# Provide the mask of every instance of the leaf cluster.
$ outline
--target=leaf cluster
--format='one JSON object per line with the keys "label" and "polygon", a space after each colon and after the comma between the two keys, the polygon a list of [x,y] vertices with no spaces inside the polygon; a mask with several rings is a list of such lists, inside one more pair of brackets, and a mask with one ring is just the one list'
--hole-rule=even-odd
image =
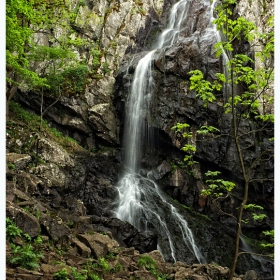
{"label": "leaf cluster", "polygon": [[138,260],[138,264],[140,267],[144,267],[143,266],[155,276],[157,280],[164,280],[168,279],[168,275],[167,274],[163,274],[158,271],[158,269],[156,261],[151,257],[147,255],[141,255],[140,259]]}
{"label": "leaf cluster", "polygon": [[[33,270],[39,267],[39,260],[44,257],[41,252],[42,240],[40,236],[38,236],[34,240],[27,234],[23,234],[22,232],[15,224],[10,218],[6,218],[6,234],[7,238],[10,242],[10,245],[12,249],[12,254],[9,259],[10,263],[16,265],[20,266],[24,268]],[[16,237],[22,239],[23,243],[22,245],[17,245],[12,243]]]}
{"label": "leaf cluster", "polygon": [[206,180],[207,188],[208,189],[204,189],[201,191],[201,195],[213,196],[217,198],[217,197],[228,196],[234,188],[236,185],[236,184],[230,181],[225,180],[220,178],[213,178],[217,176],[222,173],[219,171],[208,171],[204,174],[208,177],[213,177],[210,179]]}

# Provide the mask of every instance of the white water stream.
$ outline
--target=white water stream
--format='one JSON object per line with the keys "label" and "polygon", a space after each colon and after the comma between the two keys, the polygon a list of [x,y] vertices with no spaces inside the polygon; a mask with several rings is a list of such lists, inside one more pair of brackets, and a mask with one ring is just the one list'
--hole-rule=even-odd
{"label": "white water stream", "polygon": [[240,237],[240,250],[242,251],[250,254],[252,258],[253,259],[259,263],[261,269],[259,270],[263,273],[269,274],[266,276],[270,277],[272,276],[269,269],[269,266],[273,267],[273,263],[272,259],[268,258],[265,257],[260,254],[256,254],[256,253],[253,247],[247,242],[245,237],[241,234]]}
{"label": "white water stream", "polygon": [[[197,247],[192,233],[188,226],[187,222],[169,202],[154,181],[139,174],[139,164],[141,157],[141,149],[144,123],[148,108],[145,99],[149,98],[153,93],[152,65],[154,53],[159,49],[168,48],[178,41],[183,23],[189,15],[189,10],[192,0],[181,0],[172,7],[169,18],[169,23],[158,39],[155,48],[147,54],[139,61],[135,71],[131,87],[131,91],[126,104],[126,115],[124,140],[125,158],[124,165],[126,172],[117,185],[119,196],[118,206],[115,210],[116,217],[133,225],[139,230],[144,231],[152,230],[157,232],[158,236],[158,249],[165,259],[177,261],[176,250],[176,239],[182,240],[187,251],[194,256],[200,263],[205,262]],[[175,226],[176,236],[170,233],[170,224],[174,233]],[[163,242],[169,246],[162,246]],[[204,1],[210,5],[210,1]],[[213,26],[211,23],[212,29],[213,33]]]}

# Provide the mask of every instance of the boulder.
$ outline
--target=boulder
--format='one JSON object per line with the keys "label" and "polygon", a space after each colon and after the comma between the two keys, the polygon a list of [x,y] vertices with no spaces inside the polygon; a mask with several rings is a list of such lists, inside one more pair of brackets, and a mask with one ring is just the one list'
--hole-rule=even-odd
{"label": "boulder", "polygon": [[36,176],[36,175],[20,170],[16,176],[17,188],[23,192],[28,194],[33,195],[38,192],[39,188],[41,188],[45,186],[45,182],[41,179]]}
{"label": "boulder", "polygon": [[26,167],[31,160],[31,156],[27,154],[8,153],[7,153],[6,156],[6,160],[7,164],[13,164],[16,170],[24,169]]}
{"label": "boulder", "polygon": [[49,139],[44,138],[40,138],[39,140],[38,147],[38,153],[42,158],[44,161],[54,163],[63,166],[69,165],[70,166],[74,166],[74,163],[69,154],[60,146],[54,142],[49,140]]}
{"label": "boulder", "polygon": [[38,219],[33,216],[27,212],[17,206],[17,205],[10,202],[7,202],[6,207],[6,216],[13,220],[17,227],[21,229],[22,230],[24,234],[28,234],[31,237],[37,237],[40,232],[40,225]]}
{"label": "boulder", "polygon": [[139,232],[134,226],[129,223],[120,220],[116,218],[101,218],[96,216],[92,216],[92,221],[93,225],[97,230],[102,231],[106,231],[110,228],[113,236],[118,242],[122,246],[129,247],[133,247],[141,253],[149,252],[157,249],[157,235],[153,233],[149,232]]}
{"label": "boulder", "polygon": [[163,161],[156,169],[152,171],[153,177],[156,179],[154,180],[158,180],[162,178],[167,174],[172,171],[172,167],[171,166],[167,161]]}
{"label": "boulder", "polygon": [[91,249],[92,254],[97,260],[101,257],[105,257],[109,252],[117,248],[118,247],[118,243],[114,240],[113,240],[106,235],[104,235],[97,233],[92,234],[94,235],[86,234],[78,234],[77,237],[78,239]]}
{"label": "boulder", "polygon": [[91,254],[91,249],[88,247],[86,245],[75,238],[72,241],[74,245],[77,249],[77,251],[81,257],[88,258]]}
{"label": "boulder", "polygon": [[55,243],[59,243],[62,247],[68,247],[70,242],[71,234],[71,232],[69,228],[64,224],[62,220],[59,216],[54,217],[44,214],[43,213],[40,217],[40,224],[52,239]]}
{"label": "boulder", "polygon": [[244,276],[244,279],[242,280],[257,280],[259,279],[255,271],[253,270],[249,270],[248,272],[247,270]]}

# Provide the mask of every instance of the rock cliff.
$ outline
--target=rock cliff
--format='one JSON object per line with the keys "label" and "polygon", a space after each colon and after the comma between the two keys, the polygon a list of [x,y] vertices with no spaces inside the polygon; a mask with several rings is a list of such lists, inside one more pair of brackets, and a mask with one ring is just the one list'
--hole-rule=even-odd
{"label": "rock cliff", "polygon": [[[64,262],[84,264],[87,257],[105,257],[109,251],[107,247],[112,243],[119,262],[127,269],[103,279],[127,279],[131,276],[153,279],[153,274],[138,269],[136,264],[141,254],[156,250],[156,236],[139,232],[133,227],[114,218],[114,209],[117,192],[114,187],[122,171],[123,154],[122,145],[125,105],[133,73],[139,60],[151,48],[153,41],[166,24],[167,15],[174,1],[97,1],[86,0],[84,5],[70,4],[77,9],[76,19],[64,29],[57,27],[56,33],[71,34],[72,39],[82,38],[84,43],[75,50],[79,59],[87,64],[89,72],[82,92],[69,94],[64,92],[58,102],[46,112],[45,117],[47,125],[76,140],[78,144],[58,144],[55,137],[47,132],[40,133],[25,120],[18,118],[15,111],[7,126],[7,216],[14,220],[18,226],[32,237],[37,237],[41,229],[46,240],[52,240],[59,250],[64,246],[77,250],[62,258]],[[201,2],[194,0],[190,12],[191,16],[185,24],[186,28],[179,43],[164,52],[158,52],[154,61],[153,77],[156,82],[150,106],[151,113],[147,119],[146,127],[156,140],[149,146],[145,145],[141,163],[144,169],[152,170],[152,177],[173,200],[172,202],[187,219],[207,262],[214,262],[224,266],[230,266],[235,223],[223,215],[206,199],[200,196],[203,175],[209,168],[221,170],[226,178],[238,183],[233,197],[221,203],[222,208],[234,212],[241,199],[242,177],[233,142],[226,138],[208,141],[206,145],[198,141],[195,174],[189,174],[182,165],[184,154],[180,149],[184,143],[182,136],[171,129],[177,123],[188,122],[194,132],[199,126],[209,124],[217,127],[226,134],[230,117],[220,114],[224,96],[218,96],[218,102],[205,108],[189,89],[188,72],[195,69],[201,70],[209,81],[213,80],[215,73],[221,71],[221,61],[214,56],[213,46],[216,42],[214,37],[209,37],[207,32],[209,7]],[[272,182],[255,182],[251,187],[249,201],[264,206],[267,217],[261,222],[252,222],[245,228],[251,239],[259,239],[263,230],[274,229],[274,187]],[[194,260],[190,257],[185,260],[186,264],[164,264],[156,252],[152,252],[163,272],[174,279],[223,279],[229,269],[213,265],[193,265]],[[252,0],[252,4],[240,0],[236,11],[259,23],[257,14],[263,19],[273,13],[273,3],[268,1],[265,7]],[[243,255],[240,259],[238,269],[241,275],[252,268],[264,277],[273,275],[273,263],[266,259],[247,258]],[[273,136],[273,131],[269,134],[251,134],[242,143],[248,162],[255,157],[256,151],[273,145],[267,140]],[[22,87],[15,98],[27,111],[39,114],[41,102],[39,93]],[[61,269],[49,266],[53,257],[41,264],[40,275],[35,276],[26,271],[8,270],[9,280],[16,274],[23,279],[53,279],[53,274]],[[108,232],[105,248],[100,254],[91,247],[89,231]],[[272,159],[264,166],[256,166],[255,174],[273,178],[274,164]],[[47,108],[55,100],[50,96],[44,96],[43,108]],[[241,127],[245,131],[252,131],[251,124],[243,122]],[[121,246],[134,249],[115,250],[113,239]],[[48,35],[36,38],[44,44],[49,44]],[[27,212],[40,213],[40,217],[35,218]],[[44,65],[35,65],[40,70]],[[200,140],[198,135],[192,141]],[[241,276],[243,280],[251,278]],[[54,259],[58,261],[57,254]]]}

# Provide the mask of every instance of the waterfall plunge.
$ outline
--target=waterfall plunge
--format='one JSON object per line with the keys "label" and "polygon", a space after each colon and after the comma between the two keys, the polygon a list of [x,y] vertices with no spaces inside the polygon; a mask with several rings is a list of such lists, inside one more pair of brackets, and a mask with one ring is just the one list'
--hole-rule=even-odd
{"label": "waterfall plunge", "polygon": [[[157,232],[158,238],[158,249],[165,259],[177,261],[176,250],[176,238],[180,238],[183,242],[187,250],[201,263],[204,261],[195,243],[193,235],[188,226],[187,222],[167,200],[154,181],[139,174],[139,163],[141,156],[141,151],[143,127],[147,109],[146,98],[152,95],[153,88],[152,67],[153,56],[157,49],[167,48],[173,45],[178,39],[182,28],[182,24],[188,16],[191,0],[181,0],[173,6],[170,13],[168,26],[162,33],[157,42],[155,49],[151,51],[139,61],[135,71],[132,83],[131,90],[126,106],[126,114],[124,139],[125,159],[124,163],[126,172],[117,185],[119,196],[118,206],[115,210],[116,217],[133,225],[139,230],[144,231],[152,230]],[[172,219],[172,227],[176,227],[176,236],[170,233],[169,223]],[[162,246],[163,239],[168,246]]]}

